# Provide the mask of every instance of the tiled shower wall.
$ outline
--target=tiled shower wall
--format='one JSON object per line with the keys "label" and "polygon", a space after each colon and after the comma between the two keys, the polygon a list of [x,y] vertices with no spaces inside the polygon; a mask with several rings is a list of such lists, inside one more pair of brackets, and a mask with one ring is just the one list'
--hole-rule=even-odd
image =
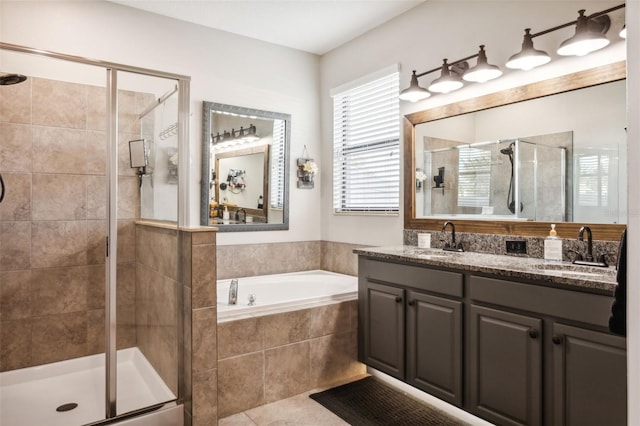
{"label": "tiled shower wall", "polygon": [[138,347],[174,394],[178,394],[178,260],[178,239],[175,225],[166,228],[150,224],[138,223],[135,230],[136,246],[135,285],[135,319],[137,342]]}
{"label": "tiled shower wall", "polygon": [[[0,372],[92,354],[104,351],[104,273],[106,221],[106,184],[105,175],[106,135],[105,131],[106,101],[104,88],[30,77],[25,83],[0,87],[0,167],[7,189],[5,198],[0,207]],[[120,151],[118,184],[120,192],[118,211],[118,348],[136,345],[135,312],[135,219],[139,217],[139,190],[135,171],[129,168],[127,141],[140,138],[141,124],[137,114],[154,100],[152,95],[121,91],[119,95]]]}

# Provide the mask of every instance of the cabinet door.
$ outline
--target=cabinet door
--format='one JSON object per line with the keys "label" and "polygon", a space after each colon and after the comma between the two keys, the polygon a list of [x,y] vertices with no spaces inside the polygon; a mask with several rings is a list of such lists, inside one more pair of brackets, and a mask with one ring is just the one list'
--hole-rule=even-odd
{"label": "cabinet door", "polygon": [[554,425],[581,426],[626,425],[627,396],[626,391],[626,341],[623,337],[582,329],[561,324],[554,324],[553,329],[554,411]]}
{"label": "cabinet door", "polygon": [[390,286],[368,282],[366,290],[364,337],[364,362],[368,365],[399,379],[404,380],[405,369],[404,352],[405,339],[404,334],[404,290]]}
{"label": "cabinet door", "polygon": [[461,349],[462,331],[461,327],[462,309],[462,302],[427,295],[415,292],[408,292],[407,299],[407,379],[408,383],[454,405],[461,406],[462,402],[462,362]]}
{"label": "cabinet door", "polygon": [[541,425],[541,383],[542,375],[541,358],[542,352],[540,319],[488,308],[471,305],[470,312],[470,373],[469,410],[499,425]]}

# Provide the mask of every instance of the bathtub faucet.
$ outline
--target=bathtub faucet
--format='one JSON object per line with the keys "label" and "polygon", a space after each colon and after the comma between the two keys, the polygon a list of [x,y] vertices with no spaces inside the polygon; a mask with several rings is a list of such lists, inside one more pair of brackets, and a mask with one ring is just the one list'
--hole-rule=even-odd
{"label": "bathtub faucet", "polygon": [[238,284],[238,280],[236,279],[232,279],[229,290],[228,303],[230,305],[235,305],[237,304]]}

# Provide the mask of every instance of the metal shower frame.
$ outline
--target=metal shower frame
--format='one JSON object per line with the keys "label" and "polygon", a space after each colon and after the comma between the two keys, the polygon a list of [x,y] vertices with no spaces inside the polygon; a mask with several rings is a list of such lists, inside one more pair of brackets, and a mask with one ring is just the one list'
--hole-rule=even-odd
{"label": "metal shower frame", "polygon": [[[104,68],[106,72],[106,82],[107,102],[106,106],[107,124],[106,130],[108,147],[107,153],[109,166],[106,171],[108,212],[108,228],[106,244],[106,251],[105,328],[105,382],[106,386],[105,399],[105,420],[118,417],[116,410],[116,364],[117,360],[116,343],[116,290],[117,212],[118,184],[117,180],[118,150],[118,128],[117,77],[119,71],[155,77],[177,80],[178,100],[178,139],[179,169],[183,178],[178,181],[178,217],[177,230],[183,227],[187,227],[189,199],[188,183],[189,135],[189,121],[190,77],[183,75],[60,53],[0,42],[0,51],[11,51]],[[184,383],[183,373],[184,357],[182,346],[183,315],[178,315],[178,332],[180,336],[178,352],[178,401],[183,397]],[[178,308],[182,310],[182,291],[178,291]],[[178,262],[179,276],[182,262]],[[148,411],[148,406],[139,411]]]}

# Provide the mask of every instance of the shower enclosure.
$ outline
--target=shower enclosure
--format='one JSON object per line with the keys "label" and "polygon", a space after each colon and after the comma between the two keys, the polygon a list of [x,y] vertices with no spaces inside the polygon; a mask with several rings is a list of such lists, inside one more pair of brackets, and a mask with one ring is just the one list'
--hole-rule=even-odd
{"label": "shower enclosure", "polygon": [[3,426],[112,424],[119,421],[132,424],[182,424],[183,373],[182,292],[179,283],[180,244],[178,230],[185,217],[186,182],[179,178],[187,157],[189,77],[0,43],[0,75],[21,74],[27,79],[14,79],[14,84],[0,85],[0,172],[4,192],[0,210],[0,422]]}
{"label": "shower enclosure", "polygon": [[[560,138],[566,146],[571,146],[571,134],[555,135],[550,135],[546,138],[555,144],[544,143],[544,136],[523,139],[519,138],[466,144],[438,139],[428,141],[433,148],[424,150],[422,163],[416,171],[416,201],[423,211],[422,217],[443,215],[447,217],[458,216],[491,219],[554,221],[560,222],[570,220],[571,209],[566,195],[571,183],[571,174],[567,167],[567,147],[556,144]],[[427,178],[433,179],[429,185]]]}

